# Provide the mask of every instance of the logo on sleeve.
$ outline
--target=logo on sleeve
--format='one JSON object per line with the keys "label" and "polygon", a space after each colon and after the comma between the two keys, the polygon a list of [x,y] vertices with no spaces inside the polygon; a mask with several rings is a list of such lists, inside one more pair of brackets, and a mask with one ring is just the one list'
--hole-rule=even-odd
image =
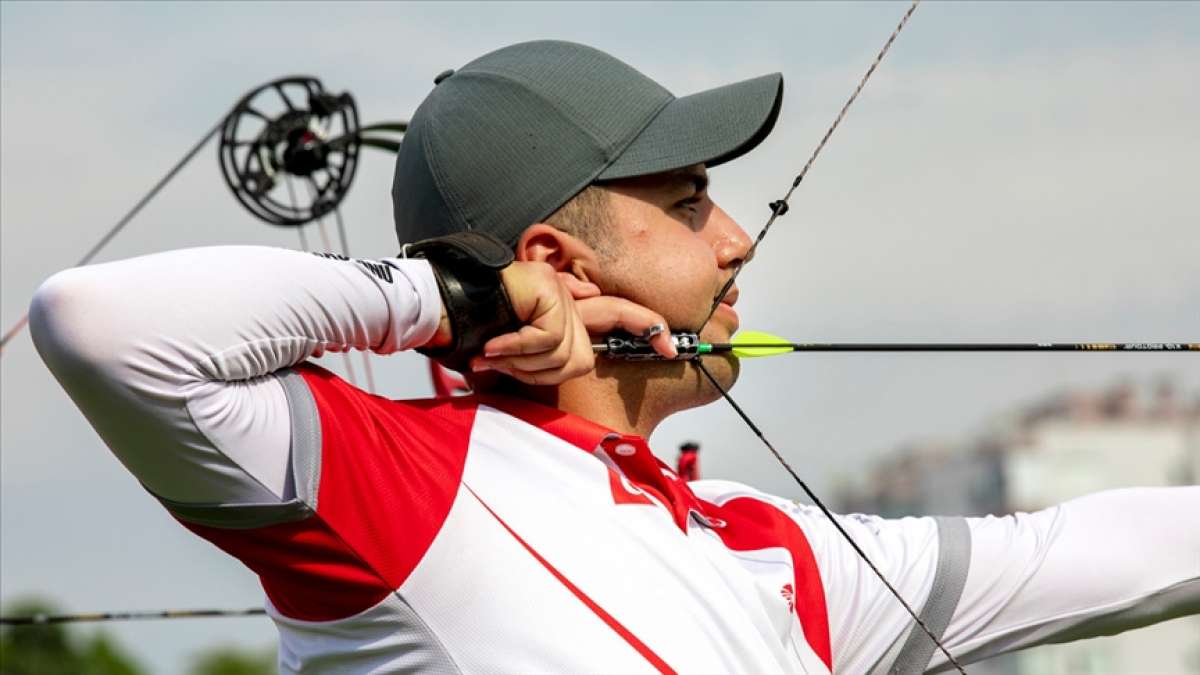
{"label": "logo on sleeve", "polygon": [[387,261],[372,261],[358,258],[352,259],[344,255],[330,252],[311,252],[316,256],[332,260],[346,262],[352,262],[359,265],[368,272],[380,280],[390,284],[393,283],[392,269],[396,266]]}

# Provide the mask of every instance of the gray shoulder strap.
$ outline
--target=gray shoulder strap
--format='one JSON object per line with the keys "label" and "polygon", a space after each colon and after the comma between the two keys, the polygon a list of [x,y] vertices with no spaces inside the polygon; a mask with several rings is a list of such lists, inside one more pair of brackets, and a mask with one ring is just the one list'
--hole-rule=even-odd
{"label": "gray shoulder strap", "polygon": [[[941,640],[959,602],[966,580],[970,560],[971,544],[969,528],[964,518],[936,517],[939,543],[938,558],[934,579],[927,599],[919,614],[920,618],[935,636]],[[889,672],[893,675],[911,675],[925,672],[937,647],[921,629],[912,621],[907,638]]]}

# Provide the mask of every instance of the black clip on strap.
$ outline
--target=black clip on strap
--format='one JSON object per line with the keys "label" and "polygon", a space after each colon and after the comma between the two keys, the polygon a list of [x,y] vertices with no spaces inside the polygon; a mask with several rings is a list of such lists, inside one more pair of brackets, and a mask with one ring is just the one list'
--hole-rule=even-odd
{"label": "black clip on strap", "polygon": [[420,352],[457,371],[464,372],[469,369],[469,359],[481,351],[484,343],[492,337],[517,330],[520,324],[502,283],[499,272],[514,261],[512,250],[500,240],[487,234],[469,230],[405,245],[401,256],[427,259],[432,264],[442,298],[452,330],[452,343],[447,347],[433,349],[419,348]]}

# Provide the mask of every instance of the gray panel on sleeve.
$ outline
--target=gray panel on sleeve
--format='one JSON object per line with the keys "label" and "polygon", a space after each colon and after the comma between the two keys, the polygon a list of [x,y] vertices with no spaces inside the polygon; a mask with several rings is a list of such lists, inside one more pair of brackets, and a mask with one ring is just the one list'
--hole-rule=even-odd
{"label": "gray panel on sleeve", "polygon": [[226,529],[250,529],[302,520],[313,514],[312,510],[305,504],[297,500],[275,503],[252,504],[236,503],[229,504],[213,503],[188,503],[176,502],[156,495],[157,499],[175,516],[184,521],[195,524]]}
{"label": "gray panel on sleeve", "polygon": [[317,507],[317,496],[320,478],[322,441],[319,415],[314,398],[303,377],[292,369],[277,372],[277,377],[282,384],[287,400],[291,423],[291,443],[290,462],[297,499],[315,511]]}
{"label": "gray panel on sleeve", "polygon": [[295,497],[281,502],[263,503],[182,503],[154,495],[170,512],[180,519],[190,523],[227,529],[248,529],[301,520],[315,513],[320,474],[321,437],[319,416],[313,396],[302,376],[290,369],[277,372],[276,376],[283,386],[289,408],[291,433],[290,453],[291,475]]}
{"label": "gray panel on sleeve", "polygon": [[[360,675],[365,673],[455,675],[463,672],[444,642],[397,591],[390,595],[381,603],[351,618],[336,621],[314,622],[292,619],[281,614],[268,600],[267,607],[279,630],[278,666],[280,675]],[[351,645],[349,649],[331,650],[327,647],[332,643]]]}
{"label": "gray panel on sleeve", "polygon": [[[941,640],[956,608],[964,588],[969,567],[971,547],[970,532],[965,518],[936,517],[939,542],[937,567],[930,592],[919,614],[920,618],[934,635]],[[889,672],[893,675],[907,675],[926,672],[937,646],[913,621],[907,638]]]}

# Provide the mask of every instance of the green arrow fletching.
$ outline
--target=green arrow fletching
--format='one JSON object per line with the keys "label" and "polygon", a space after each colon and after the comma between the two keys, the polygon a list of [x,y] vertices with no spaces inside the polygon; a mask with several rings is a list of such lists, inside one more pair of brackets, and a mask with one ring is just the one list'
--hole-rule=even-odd
{"label": "green arrow fletching", "polygon": [[[793,352],[792,344],[783,338],[768,333],[757,331],[744,331],[735,335],[731,341],[733,354],[741,358],[751,358],[771,356]],[[752,346],[738,346],[740,345],[754,345]]]}

